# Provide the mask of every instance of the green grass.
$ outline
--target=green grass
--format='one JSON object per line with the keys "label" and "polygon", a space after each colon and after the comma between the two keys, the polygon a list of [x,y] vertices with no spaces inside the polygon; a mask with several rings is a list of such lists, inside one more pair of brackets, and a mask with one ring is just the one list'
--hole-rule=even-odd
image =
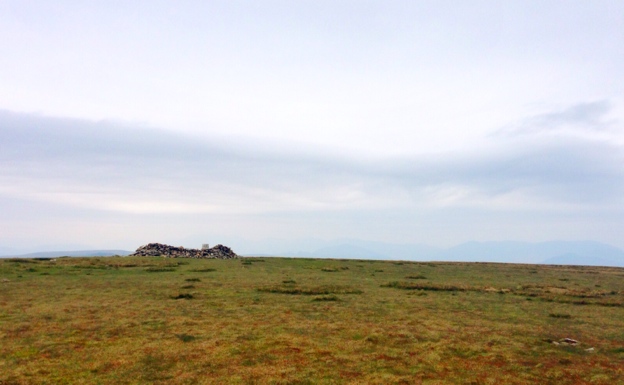
{"label": "green grass", "polygon": [[[108,258],[63,258],[48,260],[0,260],[0,384],[78,383],[165,384],[624,384],[624,269],[610,268],[470,263],[433,263],[271,258],[228,260],[176,260],[161,258],[112,257]],[[559,343],[566,338],[579,341],[578,346]]]}
{"label": "green grass", "polygon": [[341,300],[336,296],[334,295],[326,295],[328,296],[315,297],[312,301],[320,302],[323,301],[328,301],[333,302]]}
{"label": "green grass", "polygon": [[550,313],[549,316],[555,318],[566,319],[570,319],[573,317],[569,314],[561,313]]}
{"label": "green grass", "polygon": [[322,286],[302,287],[293,286],[289,282],[280,286],[277,285],[273,286],[261,287],[256,290],[261,292],[285,294],[298,295],[313,295],[336,294],[362,294],[361,290],[355,289],[347,286],[327,285]]}
{"label": "green grass", "polygon": [[404,278],[409,279],[427,279],[427,277],[423,275],[410,275],[412,276],[407,276]]}
{"label": "green grass", "polygon": [[175,268],[167,267],[149,267],[144,270],[147,272],[172,272],[176,270]]}

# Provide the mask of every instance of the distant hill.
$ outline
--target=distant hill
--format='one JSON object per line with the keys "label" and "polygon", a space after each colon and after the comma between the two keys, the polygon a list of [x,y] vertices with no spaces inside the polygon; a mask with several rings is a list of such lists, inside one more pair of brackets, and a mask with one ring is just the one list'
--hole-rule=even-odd
{"label": "distant hill", "polygon": [[362,247],[349,244],[339,244],[341,245],[330,246],[318,249],[311,253],[310,256],[314,256],[334,258],[359,259],[375,259],[379,260],[383,259],[387,259],[387,256],[376,252],[373,250]]}
{"label": "distant hill", "polygon": [[555,241],[535,243],[511,241],[491,242],[469,242],[445,249],[432,247],[420,244],[396,244],[356,240],[344,240],[339,243],[332,244],[309,251],[278,253],[265,253],[271,255],[282,255],[304,257],[368,259],[439,261],[484,262],[547,264],[592,265],[624,267],[624,251],[611,245],[593,241]]}
{"label": "distant hill", "polygon": [[362,259],[391,260],[426,259],[430,260],[435,258],[441,250],[427,245],[419,244],[398,244],[352,239],[331,242],[327,245],[313,249],[313,251],[308,251],[269,253],[264,253],[268,255],[276,255],[306,257],[329,258]]}
{"label": "distant hill", "polygon": [[75,257],[97,257],[112,256],[116,255],[125,256],[133,253],[132,251],[122,250],[81,250],[77,251],[53,251],[37,252],[25,254],[15,255],[7,255],[0,257],[1,258],[17,257],[18,258],[51,258],[64,256]]}
{"label": "distant hill", "polygon": [[624,267],[624,265],[610,259],[598,258],[593,258],[589,259],[585,257],[575,254],[569,253],[547,259],[542,263],[552,265],[573,265],[596,266],[611,266]]}
{"label": "distant hill", "polygon": [[462,244],[444,251],[439,255],[440,260],[459,261],[504,262],[519,263],[560,264],[589,265],[624,266],[624,251],[608,244],[591,241],[552,241],[539,243],[517,242],[471,242]]}

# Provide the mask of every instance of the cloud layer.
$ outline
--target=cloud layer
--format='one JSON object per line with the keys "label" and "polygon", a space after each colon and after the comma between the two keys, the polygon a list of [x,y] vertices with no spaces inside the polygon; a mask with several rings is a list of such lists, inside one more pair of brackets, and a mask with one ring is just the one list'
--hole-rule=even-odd
{"label": "cloud layer", "polygon": [[269,222],[281,217],[312,217],[348,221],[359,216],[383,217],[394,212],[412,213],[415,217],[399,219],[397,225],[423,224],[422,215],[442,218],[447,212],[464,213],[470,217],[498,216],[487,225],[494,226],[496,221],[513,221],[529,212],[554,219],[564,216],[606,212],[622,213],[624,192],[624,152],[622,147],[603,140],[591,140],[562,135],[545,139],[537,136],[500,140],[478,150],[423,156],[370,159],[340,156],[311,148],[295,151],[271,147],[269,143],[228,143],[218,138],[206,139],[143,127],[133,127],[117,123],[54,118],[3,111],[0,116],[0,198],[5,203],[19,201],[39,205],[91,212],[85,215],[205,215],[236,216],[239,221],[258,216]]}
{"label": "cloud layer", "polygon": [[286,210],[329,210],[437,206],[482,206],[493,209],[500,203],[502,209],[542,207],[546,204],[555,206],[604,207],[621,204],[623,169],[622,148],[602,141],[583,141],[567,138],[539,142],[531,141],[505,143],[484,153],[458,153],[369,161],[331,156],[321,153],[280,153],[261,146],[221,144],[218,139],[208,140],[146,128],[133,128],[111,123],[46,118],[41,116],[6,113],[0,114],[3,190],[5,194],[69,205],[126,212],[270,212]]}

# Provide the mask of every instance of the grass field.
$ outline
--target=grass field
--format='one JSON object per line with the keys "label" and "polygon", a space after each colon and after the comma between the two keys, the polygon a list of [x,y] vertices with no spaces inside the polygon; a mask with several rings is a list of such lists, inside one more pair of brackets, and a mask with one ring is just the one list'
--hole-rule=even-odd
{"label": "grass field", "polygon": [[203,260],[121,257],[102,258],[61,258],[50,260],[0,260],[0,384],[79,383],[268,384],[624,384],[624,269],[610,268],[488,264],[258,258],[231,260]]}

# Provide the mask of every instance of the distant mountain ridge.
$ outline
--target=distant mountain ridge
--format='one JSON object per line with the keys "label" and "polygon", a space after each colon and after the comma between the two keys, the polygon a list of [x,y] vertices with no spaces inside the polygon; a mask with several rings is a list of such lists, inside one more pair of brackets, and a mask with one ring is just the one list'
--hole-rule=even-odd
{"label": "distant mountain ridge", "polygon": [[374,259],[440,261],[477,262],[524,263],[537,264],[592,265],[624,267],[624,251],[611,245],[593,241],[552,241],[535,243],[514,241],[482,242],[468,242],[446,249],[419,244],[398,244],[353,240],[350,240],[319,248],[313,251],[286,252],[273,254],[298,257]]}
{"label": "distant mountain ridge", "polygon": [[276,255],[298,256],[305,257],[362,259],[412,259],[416,258],[433,259],[442,249],[422,244],[398,244],[373,241],[368,241],[352,239],[331,242],[327,245],[317,248],[312,251],[287,251]]}
{"label": "distant mountain ridge", "polygon": [[497,262],[581,265],[603,265],[624,267],[624,251],[613,246],[593,241],[552,241],[536,243],[504,241],[505,242],[468,242],[443,251],[440,255],[441,260]]}
{"label": "distant mountain ridge", "polygon": [[544,262],[544,264],[555,265],[576,265],[599,266],[619,266],[616,264],[614,264],[612,260],[600,258],[593,258],[589,263],[584,257],[574,254],[570,253],[547,259]]}

